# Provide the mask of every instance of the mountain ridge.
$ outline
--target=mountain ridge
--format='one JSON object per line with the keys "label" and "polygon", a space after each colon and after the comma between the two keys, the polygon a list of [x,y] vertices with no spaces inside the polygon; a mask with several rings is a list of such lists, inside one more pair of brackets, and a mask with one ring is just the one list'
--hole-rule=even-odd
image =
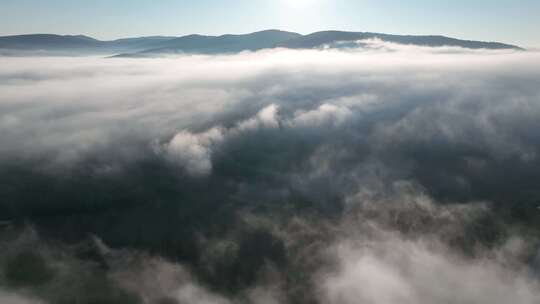
{"label": "mountain ridge", "polygon": [[31,52],[40,51],[55,54],[106,54],[115,57],[143,57],[173,54],[223,54],[274,48],[309,49],[325,47],[336,48],[346,47],[359,41],[367,39],[379,39],[383,41],[409,45],[428,46],[432,47],[451,46],[475,49],[504,49],[525,50],[519,46],[497,42],[491,42],[459,39],[440,35],[400,35],[366,32],[353,32],[332,30],[326,31],[321,31],[305,35],[293,32],[271,29],[245,34],[204,35],[194,34],[177,37],[173,36],[148,36],[124,38],[112,40],[99,40],[89,36],[81,35],[33,34],[4,36],[0,37],[0,50],[8,50],[15,54],[19,51]]}
{"label": "mountain ridge", "polygon": [[289,48],[311,48],[338,41],[350,41],[370,39],[380,39],[387,42],[392,42],[402,44],[409,44],[423,46],[439,47],[444,46],[455,46],[476,49],[484,48],[495,49],[506,49],[510,48],[517,49],[523,49],[517,46],[498,42],[479,41],[459,39],[440,35],[401,35],[367,32],[322,31],[321,31],[313,33],[282,43],[278,46]]}

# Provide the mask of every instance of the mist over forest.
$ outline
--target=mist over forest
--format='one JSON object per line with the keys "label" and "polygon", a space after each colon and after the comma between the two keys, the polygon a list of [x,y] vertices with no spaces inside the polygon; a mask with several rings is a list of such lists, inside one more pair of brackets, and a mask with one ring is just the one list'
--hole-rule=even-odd
{"label": "mist over forest", "polygon": [[534,51],[473,49],[404,45],[368,39],[359,47],[308,50],[272,49],[226,55],[183,55],[154,58],[47,57],[0,57],[0,304],[72,303],[195,304],[309,304],[428,304],[433,303],[540,304],[540,53]]}

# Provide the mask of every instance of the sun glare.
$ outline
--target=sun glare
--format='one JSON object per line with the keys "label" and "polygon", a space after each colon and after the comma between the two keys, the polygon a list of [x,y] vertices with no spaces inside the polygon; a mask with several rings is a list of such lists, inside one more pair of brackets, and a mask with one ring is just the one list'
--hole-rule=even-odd
{"label": "sun glare", "polygon": [[318,1],[316,0],[282,0],[285,4],[287,6],[291,8],[304,8],[308,7]]}

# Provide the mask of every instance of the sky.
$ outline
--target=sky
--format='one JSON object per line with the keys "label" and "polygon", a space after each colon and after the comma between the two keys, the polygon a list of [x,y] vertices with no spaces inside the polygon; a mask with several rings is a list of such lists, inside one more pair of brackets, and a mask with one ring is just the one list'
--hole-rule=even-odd
{"label": "sky", "polygon": [[281,29],[307,34],[315,31],[333,29],[338,30],[379,32],[395,34],[440,34],[464,39],[497,41],[516,44],[527,47],[540,47],[540,0],[455,0],[451,1],[431,0],[231,0],[224,1],[208,0],[114,0],[46,0],[1,0],[0,5],[0,35],[9,35],[33,33],[82,34],[101,39],[110,39],[135,36],[160,35],[178,36],[192,33],[207,34],[244,33],[267,29]]}

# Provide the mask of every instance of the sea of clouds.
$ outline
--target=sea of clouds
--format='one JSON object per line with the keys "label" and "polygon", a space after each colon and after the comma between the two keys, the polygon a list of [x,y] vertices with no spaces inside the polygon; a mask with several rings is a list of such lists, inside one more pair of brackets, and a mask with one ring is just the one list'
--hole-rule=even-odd
{"label": "sea of clouds", "polygon": [[[281,303],[378,304],[401,303],[540,303],[540,225],[540,54],[533,51],[500,51],[404,46],[368,40],[363,48],[340,50],[267,50],[230,55],[129,59],[82,57],[0,57],[0,220],[6,224],[0,227],[0,302],[5,303],[191,303],[200,304],[251,303],[262,304]],[[47,274],[37,281],[11,270],[13,263],[27,261]]]}

